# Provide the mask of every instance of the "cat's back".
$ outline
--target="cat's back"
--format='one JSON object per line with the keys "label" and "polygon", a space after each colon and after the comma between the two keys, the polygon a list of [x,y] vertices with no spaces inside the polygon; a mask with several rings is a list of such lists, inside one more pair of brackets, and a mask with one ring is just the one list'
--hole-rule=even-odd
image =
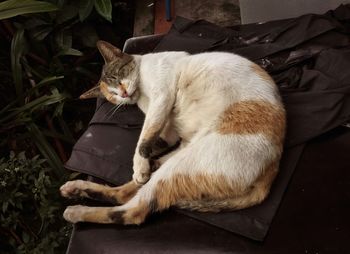
{"label": "cat's back", "polygon": [[182,75],[179,86],[186,85],[184,86],[191,87],[187,85],[191,83],[193,89],[207,88],[205,90],[212,90],[214,95],[216,94],[221,97],[228,96],[235,100],[265,100],[275,104],[280,102],[280,99],[278,89],[274,81],[261,67],[249,60],[233,53],[217,52],[208,52],[194,55],[190,55],[185,58],[180,60],[181,71]]}

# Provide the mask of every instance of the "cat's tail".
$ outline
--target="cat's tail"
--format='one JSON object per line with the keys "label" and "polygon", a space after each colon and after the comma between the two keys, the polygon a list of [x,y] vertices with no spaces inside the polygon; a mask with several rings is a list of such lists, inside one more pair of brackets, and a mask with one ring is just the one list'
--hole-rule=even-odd
{"label": "cat's tail", "polygon": [[183,209],[194,211],[205,212],[210,212],[231,211],[246,208],[256,205],[260,203],[264,200],[268,193],[262,193],[259,195],[254,195],[242,196],[240,197],[221,200],[205,200],[179,201],[176,205],[176,207]]}
{"label": "cat's tail", "polygon": [[271,184],[277,173],[277,170],[272,170],[265,173],[252,187],[252,188],[238,196],[232,197],[225,199],[218,199],[208,200],[204,199],[194,200],[179,200],[175,206],[179,208],[194,211],[206,212],[210,212],[231,211],[250,207],[259,204],[268,196],[270,189]]}

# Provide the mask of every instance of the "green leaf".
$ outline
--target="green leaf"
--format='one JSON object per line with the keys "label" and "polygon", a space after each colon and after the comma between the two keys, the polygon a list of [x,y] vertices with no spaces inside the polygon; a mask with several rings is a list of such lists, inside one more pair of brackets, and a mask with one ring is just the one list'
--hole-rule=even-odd
{"label": "green leaf", "polygon": [[71,173],[69,176],[68,180],[73,180],[80,176],[82,174],[78,172],[73,172],[75,173]]}
{"label": "green leaf", "polygon": [[76,16],[78,15],[79,8],[78,3],[74,2],[76,1],[70,1],[72,2],[68,4],[64,4],[62,9],[57,13],[56,22],[57,24],[61,24],[72,19]]}
{"label": "green leaf", "polygon": [[58,115],[57,118],[60,126],[63,131],[64,134],[70,141],[71,142],[75,143],[76,141],[71,131],[66,122],[62,116],[62,114],[60,115]]}
{"label": "green leaf", "polygon": [[4,201],[2,205],[2,211],[4,214],[7,210],[8,206],[9,203],[6,201]]}
{"label": "green leaf", "polygon": [[98,13],[107,20],[111,22],[112,22],[112,7],[111,0],[95,0],[95,1],[94,5]]}
{"label": "green leaf", "polygon": [[81,56],[84,54],[80,51],[76,49],[70,48],[65,48],[67,49],[63,49],[54,56],[56,57],[64,55],[80,56]]}
{"label": "green leaf", "polygon": [[79,5],[79,17],[81,22],[85,20],[91,13],[92,12],[95,1],[96,0],[80,0]]}
{"label": "green leaf", "polygon": [[20,62],[22,56],[23,56],[25,45],[24,30],[25,29],[22,28],[18,29],[12,40],[11,47],[11,62],[13,77],[14,82],[17,96],[21,96],[23,92],[23,85],[22,70],[22,66]]}
{"label": "green leaf", "polygon": [[36,110],[41,109],[42,107],[57,103],[64,100],[68,97],[64,94],[56,94],[54,95],[44,95],[22,106],[23,107],[16,108],[12,111],[19,113],[25,113],[26,111],[31,113]]}
{"label": "green leaf", "polygon": [[31,30],[31,34],[33,38],[39,41],[44,39],[47,35],[53,31],[53,27],[52,27],[48,25],[44,25],[42,26],[36,27],[36,28]]}
{"label": "green leaf", "polygon": [[33,13],[48,12],[55,11],[59,8],[53,4],[48,2],[31,0],[20,0],[22,1],[14,0],[6,0],[8,1],[1,2],[0,5],[0,20],[3,19],[9,18],[20,15]]}
{"label": "green leaf", "polygon": [[[15,100],[13,101],[4,108],[0,110],[0,115],[6,112],[19,102],[19,101],[24,99],[26,97],[31,95],[36,91],[43,86],[51,83],[60,79],[64,78],[64,76],[51,76],[53,77],[49,77],[42,79],[38,84],[37,82],[36,86],[31,88],[32,89],[27,90],[27,92],[21,96],[20,96]],[[0,122],[2,122],[2,120],[0,117]]]}
{"label": "green leaf", "polygon": [[27,116],[29,115],[35,111],[41,109],[46,106],[60,102],[64,100],[68,97],[66,94],[54,94],[52,95],[44,95],[20,107],[15,108],[8,112],[4,117],[0,118],[0,124],[3,124],[7,122],[5,121],[14,121],[17,125],[20,124],[26,124],[31,119]]}
{"label": "green leaf", "polygon": [[28,243],[30,241],[30,237],[24,230],[22,233],[22,238],[24,243]]}
{"label": "green leaf", "polygon": [[58,132],[45,129],[41,129],[41,131],[45,136],[55,138],[60,139],[70,144],[74,144],[74,140],[69,139],[68,137],[63,134],[59,133]]}
{"label": "green leaf", "polygon": [[27,20],[24,24],[24,25],[26,29],[31,29],[35,28],[39,26],[48,25],[49,25],[51,24],[46,21],[42,19],[38,18],[31,18]]}
{"label": "green leaf", "polygon": [[70,30],[61,30],[55,34],[55,41],[59,49],[67,49],[72,47],[72,35]]}

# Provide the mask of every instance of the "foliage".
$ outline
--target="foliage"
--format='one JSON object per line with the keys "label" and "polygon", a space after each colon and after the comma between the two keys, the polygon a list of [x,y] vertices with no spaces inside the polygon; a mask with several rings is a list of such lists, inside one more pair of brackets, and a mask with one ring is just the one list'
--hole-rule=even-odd
{"label": "foliage", "polygon": [[53,11],[57,10],[56,6],[50,3],[37,1],[33,0],[26,0],[22,1],[14,0],[9,0],[4,2],[0,3],[0,19],[3,19],[13,17],[19,15],[31,13],[35,13]]}
{"label": "foliage", "polygon": [[[38,156],[29,159],[25,157],[25,153],[23,152],[16,155],[12,152],[9,159],[0,159],[0,199],[3,201],[0,210],[1,226],[1,230],[8,240],[8,244],[12,246],[12,250],[17,249],[17,253],[54,253],[54,249],[65,248],[69,231],[69,226],[61,227],[62,221],[62,206],[58,191],[58,186],[62,183],[55,181],[55,177],[51,176],[52,171],[45,166],[45,161]],[[10,253],[11,247],[7,246]],[[51,232],[47,233],[50,229]]]}
{"label": "foliage", "polygon": [[[106,0],[25,0],[21,1],[13,0],[0,1],[0,159],[1,164],[0,175],[6,186],[1,194],[0,205],[1,215],[0,246],[3,239],[9,239],[16,252],[27,253],[51,253],[48,244],[61,239],[58,234],[65,232],[66,224],[59,219],[63,205],[57,194],[57,189],[64,179],[70,178],[63,166],[77,137],[79,137],[90,119],[94,108],[94,102],[81,102],[76,99],[81,93],[95,84],[99,79],[102,60],[96,48],[96,40],[101,39],[110,41],[116,45],[121,46],[125,38],[131,36],[132,15],[129,1],[125,0],[116,1]],[[38,212],[33,223],[28,222],[25,214],[34,216],[36,210]],[[16,217],[26,222],[26,230],[16,221]],[[43,217],[45,222],[41,229],[35,228]],[[30,192],[37,184],[41,185],[36,194]],[[29,159],[24,159],[23,154],[15,156],[23,150]],[[9,150],[13,151],[11,158],[7,158]],[[16,198],[14,193],[23,193]],[[38,206],[30,207],[30,202]],[[11,171],[2,173],[6,168]],[[8,198],[13,201],[4,202]],[[51,182],[48,187],[46,180]],[[53,220],[53,213],[57,218]],[[17,235],[12,235],[11,230]]]}

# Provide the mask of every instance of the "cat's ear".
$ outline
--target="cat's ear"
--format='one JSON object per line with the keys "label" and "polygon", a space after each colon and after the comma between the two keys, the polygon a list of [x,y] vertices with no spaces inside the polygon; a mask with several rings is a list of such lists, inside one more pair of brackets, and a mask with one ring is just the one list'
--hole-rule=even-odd
{"label": "cat's ear", "polygon": [[103,97],[103,96],[100,89],[100,85],[98,85],[85,92],[79,96],[79,99],[87,99],[92,98]]}
{"label": "cat's ear", "polygon": [[114,60],[119,57],[122,57],[123,55],[122,51],[116,47],[109,43],[101,40],[100,39],[97,43],[97,47],[104,59],[106,63],[107,63]]}

